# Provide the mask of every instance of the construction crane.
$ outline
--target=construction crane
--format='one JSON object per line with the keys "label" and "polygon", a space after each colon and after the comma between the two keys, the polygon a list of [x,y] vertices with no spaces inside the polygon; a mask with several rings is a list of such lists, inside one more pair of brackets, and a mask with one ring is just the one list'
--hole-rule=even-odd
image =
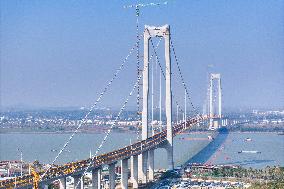
{"label": "construction crane", "polygon": [[125,9],[130,8],[135,8],[136,12],[136,27],[137,40],[139,37],[139,23],[140,9],[141,7],[156,6],[163,5],[167,5],[168,3],[166,0],[165,2],[159,3],[154,3],[140,4],[142,3],[131,5],[127,5],[123,6]]}
{"label": "construction crane", "polygon": [[29,169],[31,170],[31,174],[33,177],[33,189],[39,189],[39,185],[40,177],[39,173],[35,171],[34,167],[31,165],[29,165]]}
{"label": "construction crane", "polygon": [[136,16],[139,17],[140,11],[140,7],[155,6],[163,5],[167,5],[168,2],[166,1],[167,2],[158,3],[154,3],[140,4],[141,3],[133,5],[127,5],[123,7],[125,8],[135,8],[136,10]]}

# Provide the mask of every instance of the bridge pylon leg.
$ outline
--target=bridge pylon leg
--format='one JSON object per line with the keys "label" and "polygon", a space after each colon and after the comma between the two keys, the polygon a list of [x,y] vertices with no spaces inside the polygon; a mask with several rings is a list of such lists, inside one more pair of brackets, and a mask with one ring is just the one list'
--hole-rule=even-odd
{"label": "bridge pylon leg", "polygon": [[96,168],[92,170],[92,189],[101,189],[101,170],[100,168]]}
{"label": "bridge pylon leg", "polygon": [[66,177],[59,179],[59,185],[60,189],[66,189]]}
{"label": "bridge pylon leg", "polygon": [[173,145],[169,143],[167,143],[165,148],[167,152],[168,169],[171,170],[175,169],[174,168],[173,153]]}
{"label": "bridge pylon leg", "polygon": [[154,149],[150,149],[152,150],[149,150],[148,154],[149,158],[148,156],[149,166],[149,175],[148,179],[149,181],[153,181],[154,179]]}
{"label": "bridge pylon leg", "polygon": [[111,189],[115,189],[115,163],[111,163],[113,164],[109,164],[109,188]]}
{"label": "bridge pylon leg", "polygon": [[165,103],[166,109],[166,115],[167,135],[167,145],[166,147],[168,159],[168,169],[171,170],[174,168],[173,155],[173,138],[172,119],[172,101],[171,74],[172,74],[171,69],[171,65],[170,46],[170,28],[169,25],[164,36],[165,42],[165,52],[166,68],[167,68],[165,72],[166,74],[166,99]]}
{"label": "bridge pylon leg", "polygon": [[127,159],[123,159],[121,162],[121,188],[124,189],[128,189],[128,157]]}
{"label": "bridge pylon leg", "polygon": [[82,174],[78,174],[80,175],[75,175],[73,176],[74,180],[74,189],[84,189],[84,179]]}
{"label": "bridge pylon leg", "polygon": [[131,179],[133,186],[134,189],[137,189],[138,187],[138,155],[135,155],[131,157]]}

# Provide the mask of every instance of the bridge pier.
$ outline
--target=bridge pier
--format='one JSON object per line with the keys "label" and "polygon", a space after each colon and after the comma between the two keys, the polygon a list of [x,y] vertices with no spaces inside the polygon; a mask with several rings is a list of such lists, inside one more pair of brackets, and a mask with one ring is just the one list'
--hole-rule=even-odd
{"label": "bridge pier", "polygon": [[121,162],[121,188],[124,189],[128,189],[128,158],[124,159]]}
{"label": "bridge pier", "polygon": [[73,175],[74,181],[74,189],[84,189],[84,178],[82,174],[77,174],[79,175]]}
{"label": "bridge pier", "polygon": [[48,189],[48,186],[50,185],[46,184],[41,184],[40,187],[42,189]]}
{"label": "bridge pier", "polygon": [[149,181],[153,181],[154,179],[154,149],[150,149],[152,150],[149,150],[148,154],[149,158],[148,156],[149,166],[149,175],[148,179]]}
{"label": "bridge pier", "polygon": [[143,183],[147,183],[147,169],[148,155],[148,151],[144,151],[143,153],[142,151],[142,155],[141,153],[138,158],[139,158],[138,174],[139,180]]}
{"label": "bridge pier", "polygon": [[134,189],[137,189],[138,187],[138,155],[135,155],[131,157],[131,179],[133,186]]}
{"label": "bridge pier", "polygon": [[115,189],[115,184],[116,186],[115,181],[115,163],[110,164],[108,165],[109,167],[109,188],[111,189]]}
{"label": "bridge pier", "polygon": [[59,185],[60,189],[66,189],[66,177],[59,179]]}
{"label": "bridge pier", "polygon": [[92,189],[101,189],[101,170],[100,168],[96,168],[92,170]]}
{"label": "bridge pier", "polygon": [[173,153],[173,145],[169,143],[167,143],[165,148],[167,152],[168,169],[171,170],[175,169],[174,168]]}

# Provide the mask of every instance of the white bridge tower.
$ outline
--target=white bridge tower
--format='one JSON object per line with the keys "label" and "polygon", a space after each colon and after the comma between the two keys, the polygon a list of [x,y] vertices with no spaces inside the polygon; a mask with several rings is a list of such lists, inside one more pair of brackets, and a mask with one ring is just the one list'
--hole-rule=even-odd
{"label": "white bridge tower", "polygon": [[[173,146],[172,123],[172,105],[171,82],[171,69],[170,46],[170,26],[168,25],[160,26],[162,27],[148,26],[146,24],[144,32],[144,57],[143,80],[143,98],[142,121],[142,141],[148,138],[150,134],[154,134],[149,130],[148,125],[148,114],[149,106],[148,108],[149,90],[149,40],[154,37],[163,37],[165,41],[165,60],[166,68],[165,72],[166,78],[166,86],[165,103],[166,115],[167,137],[167,142],[165,148],[167,152],[168,160],[168,167],[171,171],[173,168]],[[147,183],[147,163],[149,163],[149,180],[153,180],[154,172],[154,150],[150,150],[142,153],[139,158],[139,169],[138,174],[139,178],[143,183]]]}
{"label": "white bridge tower", "polygon": [[[210,76],[209,96],[209,114],[210,118],[209,129],[214,130],[219,128],[221,124],[222,114],[222,96],[221,79],[221,75],[218,73],[211,73]],[[217,87],[217,93],[216,92],[215,91],[213,95],[214,88],[216,89]],[[217,95],[218,93],[218,100],[217,100],[216,93]],[[216,82],[214,81],[217,81],[217,85],[215,84]],[[217,105],[217,102],[215,101],[218,101],[218,103]]]}

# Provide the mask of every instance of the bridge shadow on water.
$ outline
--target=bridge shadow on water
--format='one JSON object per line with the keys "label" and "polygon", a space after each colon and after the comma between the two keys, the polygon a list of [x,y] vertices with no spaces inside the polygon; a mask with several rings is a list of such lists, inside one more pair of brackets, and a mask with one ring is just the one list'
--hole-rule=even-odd
{"label": "bridge shadow on water", "polygon": [[208,161],[210,158],[219,148],[225,141],[227,138],[229,133],[227,129],[228,128],[222,128],[215,132],[218,132],[213,140],[205,147],[191,158],[190,159],[186,161],[184,165],[186,165],[189,163],[202,163],[202,164]]}

